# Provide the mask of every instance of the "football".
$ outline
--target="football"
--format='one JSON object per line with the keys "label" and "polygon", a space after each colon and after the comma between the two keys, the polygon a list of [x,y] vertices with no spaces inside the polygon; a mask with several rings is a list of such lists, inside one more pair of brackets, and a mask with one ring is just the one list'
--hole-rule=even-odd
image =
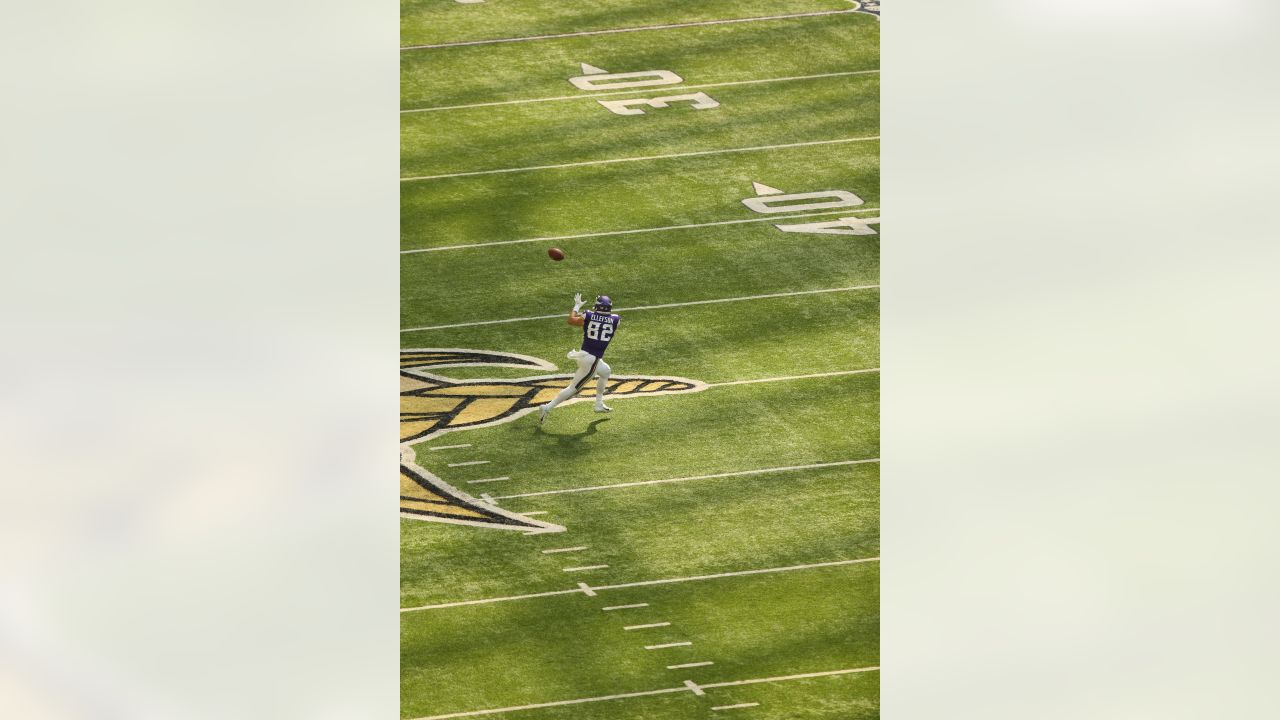
{"label": "football", "polygon": [[565,258],[565,254],[562,250],[558,248],[553,247],[549,248],[547,252],[550,258],[555,261],[560,261]]}

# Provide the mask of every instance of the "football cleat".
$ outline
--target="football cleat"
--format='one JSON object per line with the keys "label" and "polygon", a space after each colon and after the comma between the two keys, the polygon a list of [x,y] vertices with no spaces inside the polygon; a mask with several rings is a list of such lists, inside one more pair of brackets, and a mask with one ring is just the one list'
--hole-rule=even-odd
{"label": "football cleat", "polygon": [[602,404],[595,405],[595,412],[600,413],[605,413],[612,412],[612,408],[606,405]]}
{"label": "football cleat", "polygon": [[539,424],[541,425],[545,420],[547,416],[548,412],[548,408],[547,404],[540,407],[539,418]]}

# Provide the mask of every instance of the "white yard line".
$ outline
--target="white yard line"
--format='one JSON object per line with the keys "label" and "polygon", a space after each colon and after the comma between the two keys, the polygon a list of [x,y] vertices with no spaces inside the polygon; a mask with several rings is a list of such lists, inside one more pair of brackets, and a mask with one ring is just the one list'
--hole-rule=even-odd
{"label": "white yard line", "polygon": [[695,696],[705,696],[706,693],[703,690],[698,684],[691,680],[686,679],[683,684],[687,687],[693,692]]}
{"label": "white yard line", "polygon": [[487,464],[491,461],[481,460],[471,461],[455,463],[450,463],[446,465],[449,467],[458,467],[478,465]]}
{"label": "white yard line", "polygon": [[547,514],[547,511],[532,511],[530,512],[524,512],[518,514],[528,516],[534,516],[543,515]]}
{"label": "white yard line", "polygon": [[562,568],[563,572],[572,572],[596,570],[601,569],[605,569],[610,566],[606,564],[602,564],[598,565],[581,566]]}
{"label": "white yard line", "polygon": [[880,368],[871,368],[869,369],[851,370],[809,374],[805,375],[787,376],[735,381],[718,383],[708,383],[707,387],[718,387],[784,381],[803,379],[849,375],[856,374],[876,373],[880,372]]}
{"label": "white yard line", "polygon": [[[405,114],[431,112],[523,104],[590,99],[600,97],[633,94],[652,94],[652,89],[630,89],[596,93],[501,101],[445,106],[402,109],[400,113]],[[704,89],[735,86],[763,84],[871,74],[878,74],[880,69],[872,70],[846,71],[798,76],[687,85],[680,85],[680,89]]]}
{"label": "white yard line", "polygon": [[508,480],[511,478],[508,476],[502,476],[498,477],[488,478],[469,481],[468,480],[468,484],[478,484],[495,482]]}
{"label": "white yard line", "polygon": [[602,611],[614,611],[624,609],[631,609],[649,607],[649,603],[638,603],[636,604],[632,604],[616,606],[611,606],[602,608]]}
{"label": "white yard line", "polygon": [[549,165],[494,169],[424,176],[415,176],[401,177],[400,182],[432,180],[449,178],[553,169],[558,169],[598,165],[688,157],[747,152],[776,149],[849,143],[854,142],[878,141],[881,137],[873,136],[769,145],[667,154],[661,155],[632,157]]}
{"label": "white yard line", "polygon": [[[563,489],[499,496],[494,499],[500,500],[525,497],[564,494],[631,487],[720,478],[745,476],[852,465],[879,462],[879,457],[869,459],[849,460],[803,465],[778,467],[674,478],[645,481],[637,481],[605,485]],[[853,372],[868,372],[866,371],[849,371]]]}
{"label": "white yard line", "polygon": [[595,591],[665,584],[670,584],[721,578],[785,572],[816,568],[840,566],[880,561],[879,557],[836,561],[764,569],[740,571],[688,577],[653,580],[593,587]]}
{"label": "white yard line", "polygon": [[427,448],[431,451],[438,451],[450,449],[468,448],[473,446],[470,444],[458,444],[456,445],[439,446]]}
{"label": "white yard line", "polygon": [[729,577],[787,572],[806,569],[841,566],[873,562],[879,562],[880,558],[876,557],[749,570],[696,576],[651,580],[600,586],[586,588],[584,583],[573,589],[520,595],[453,602],[405,608],[399,609],[402,613],[415,611],[446,608],[569,594],[583,593],[590,594],[597,591],[654,585],[679,583]]}
{"label": "white yard line", "polygon": [[624,631],[630,631],[644,629],[663,627],[667,627],[672,624],[669,622],[660,622],[658,623],[654,623],[626,626],[623,627]]}
{"label": "white yard line", "polygon": [[832,10],[801,13],[731,19],[664,24],[541,35],[429,44],[402,46],[400,51],[506,43],[586,36],[705,26],[745,23],[854,13],[856,10]]}
{"label": "white yard line", "polygon": [[681,647],[690,646],[694,643],[690,641],[685,641],[683,642],[676,642],[644,646],[644,649],[649,650],[665,649],[675,647]]}
{"label": "white yard line", "polygon": [[715,664],[711,661],[705,661],[703,662],[695,662],[665,666],[669,669],[684,669],[698,667],[709,666]]}
{"label": "white yard line", "polygon": [[[829,293],[871,290],[879,290],[880,284],[810,290],[743,296],[624,308],[615,308],[615,312],[630,312],[692,306],[812,295]],[[562,312],[546,315],[470,322],[400,329],[402,333],[447,329],[550,319],[564,319],[567,314]]]}
{"label": "white yard line", "polygon": [[658,232],[671,230],[692,229],[708,227],[765,222],[775,223],[792,219],[869,212],[878,212],[880,208],[855,208],[820,212],[723,221],[612,231],[500,241],[401,250],[399,254],[412,254],[484,247],[541,242],[551,242],[578,239]]}
{"label": "white yard line", "polygon": [[757,707],[761,704],[757,702],[753,702],[751,703],[745,703],[723,706],[714,706],[709,709],[715,711],[744,708]]}
{"label": "white yard line", "polygon": [[578,547],[559,548],[542,550],[542,554],[549,554],[573,552],[581,551],[588,549],[588,546],[576,546]]}
{"label": "white yard line", "polygon": [[[448,720],[452,718],[468,717],[578,704],[682,692],[693,692],[692,688],[687,685],[682,685],[678,687],[594,697],[582,698],[516,706],[469,711],[422,717],[415,720]],[[733,686],[776,682],[877,671],[878,666],[793,675],[716,683],[703,683],[698,685],[702,690]]]}
{"label": "white yard line", "polygon": [[775,677],[700,684],[704,689],[735,686],[813,678],[834,676],[859,673],[878,671],[880,666],[869,666],[867,667],[846,669],[831,671],[817,672]]}

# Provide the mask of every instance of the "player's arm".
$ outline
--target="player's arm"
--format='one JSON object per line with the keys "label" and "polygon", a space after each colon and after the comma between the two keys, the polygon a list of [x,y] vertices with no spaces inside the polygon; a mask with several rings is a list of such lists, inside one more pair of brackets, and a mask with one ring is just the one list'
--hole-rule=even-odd
{"label": "player's arm", "polygon": [[585,316],[579,314],[579,311],[585,302],[580,293],[576,293],[574,299],[574,305],[570,313],[568,320],[568,324],[576,327],[580,327],[584,324]]}

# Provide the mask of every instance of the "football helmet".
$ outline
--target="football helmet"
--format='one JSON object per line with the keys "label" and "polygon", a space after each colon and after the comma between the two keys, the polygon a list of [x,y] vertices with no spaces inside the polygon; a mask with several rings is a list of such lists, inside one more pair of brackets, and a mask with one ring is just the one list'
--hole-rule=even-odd
{"label": "football helmet", "polygon": [[601,295],[596,298],[593,310],[597,311],[610,312],[612,308],[612,301],[610,297],[606,295]]}

